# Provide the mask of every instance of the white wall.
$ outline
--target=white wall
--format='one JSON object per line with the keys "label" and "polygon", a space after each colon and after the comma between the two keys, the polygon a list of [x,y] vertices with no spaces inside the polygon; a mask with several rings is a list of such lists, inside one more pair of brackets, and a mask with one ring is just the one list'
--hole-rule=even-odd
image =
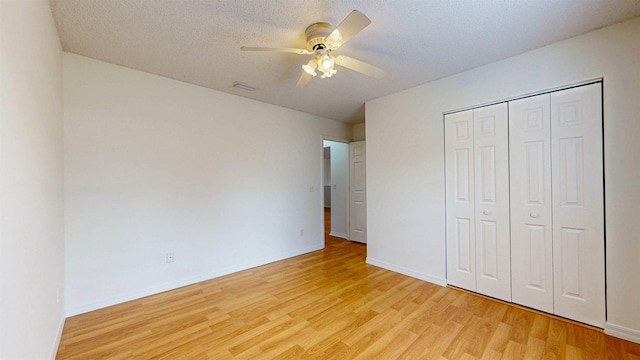
{"label": "white wall", "polygon": [[[350,135],[350,127],[338,122],[70,54],[64,54],[65,215],[67,307],[68,314],[75,314],[310,251],[323,247],[321,153],[323,135],[342,137]],[[174,252],[175,262],[167,265],[165,258],[167,252]]]}
{"label": "white wall", "polygon": [[349,183],[348,164],[348,144],[334,141],[324,141],[324,146],[330,147],[331,187],[331,226],[330,235],[343,238],[348,238],[348,187]]}
{"label": "white wall", "polygon": [[65,317],[62,301],[57,299],[57,289],[64,290],[63,188],[62,125],[62,53],[48,1],[0,1],[0,255],[0,359],[39,359],[54,358]]}
{"label": "white wall", "polygon": [[604,81],[605,188],[606,194],[607,320],[606,332],[640,342],[640,282],[636,279],[640,271],[640,223],[638,219],[640,159],[637,155],[640,151],[640,70],[640,18],[561,42],[514,57],[366,103],[366,120],[368,191],[368,262],[441,284],[446,283],[445,250],[445,224],[443,130],[443,112],[468,107],[602,77]]}
{"label": "white wall", "polygon": [[353,134],[352,137],[353,141],[357,141],[366,140],[365,127],[365,123],[359,123],[361,124],[357,124],[353,125],[352,130]]}

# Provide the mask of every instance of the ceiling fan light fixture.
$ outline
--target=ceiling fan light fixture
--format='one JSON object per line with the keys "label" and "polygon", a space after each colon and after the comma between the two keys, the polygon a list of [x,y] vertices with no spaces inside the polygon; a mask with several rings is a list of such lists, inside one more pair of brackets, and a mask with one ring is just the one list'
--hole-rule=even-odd
{"label": "ceiling fan light fixture", "polygon": [[331,58],[328,54],[322,54],[324,55],[319,55],[317,62],[321,71],[325,71],[330,70],[333,66],[333,62]]}
{"label": "ceiling fan light fixture", "polygon": [[330,59],[326,58],[324,58],[321,63],[321,67],[325,70],[329,70],[331,67],[331,63]]}
{"label": "ceiling fan light fixture", "polygon": [[337,72],[334,67],[335,63],[333,58],[331,57],[329,53],[317,54],[317,60],[318,68],[323,74],[320,78],[327,78],[333,76]]}

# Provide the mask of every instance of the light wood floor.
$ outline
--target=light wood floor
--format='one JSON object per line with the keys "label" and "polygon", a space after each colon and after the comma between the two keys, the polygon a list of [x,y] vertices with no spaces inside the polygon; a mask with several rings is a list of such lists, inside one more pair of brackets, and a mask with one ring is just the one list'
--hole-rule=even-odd
{"label": "light wood floor", "polygon": [[366,246],[327,236],[326,249],[66,319],[57,359],[145,359],[156,358],[179,359],[289,359],[306,358],[341,359],[640,359],[640,345],[604,335],[601,331],[452,288],[441,287],[365,264]]}

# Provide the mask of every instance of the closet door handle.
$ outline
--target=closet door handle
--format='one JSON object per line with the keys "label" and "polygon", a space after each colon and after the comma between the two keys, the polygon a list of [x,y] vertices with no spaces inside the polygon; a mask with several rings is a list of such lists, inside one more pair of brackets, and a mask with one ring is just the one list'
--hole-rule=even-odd
{"label": "closet door handle", "polygon": [[491,213],[492,212],[488,210],[484,210],[481,212],[485,215],[490,215]]}
{"label": "closet door handle", "polygon": [[531,218],[538,218],[539,216],[539,214],[535,212],[531,212],[530,215]]}

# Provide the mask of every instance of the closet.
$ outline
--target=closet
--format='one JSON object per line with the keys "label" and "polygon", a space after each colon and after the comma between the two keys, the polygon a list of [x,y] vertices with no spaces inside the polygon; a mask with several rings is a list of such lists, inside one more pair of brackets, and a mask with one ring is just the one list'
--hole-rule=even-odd
{"label": "closet", "polygon": [[[449,284],[603,328],[605,317],[603,154],[602,138],[602,98],[601,83],[586,85],[451,114],[445,116],[446,195],[447,217],[447,276]],[[491,278],[495,284],[507,282],[507,289],[485,286]],[[497,114],[486,116],[497,112],[504,115],[504,123]],[[465,140],[465,128],[471,129]]]}

